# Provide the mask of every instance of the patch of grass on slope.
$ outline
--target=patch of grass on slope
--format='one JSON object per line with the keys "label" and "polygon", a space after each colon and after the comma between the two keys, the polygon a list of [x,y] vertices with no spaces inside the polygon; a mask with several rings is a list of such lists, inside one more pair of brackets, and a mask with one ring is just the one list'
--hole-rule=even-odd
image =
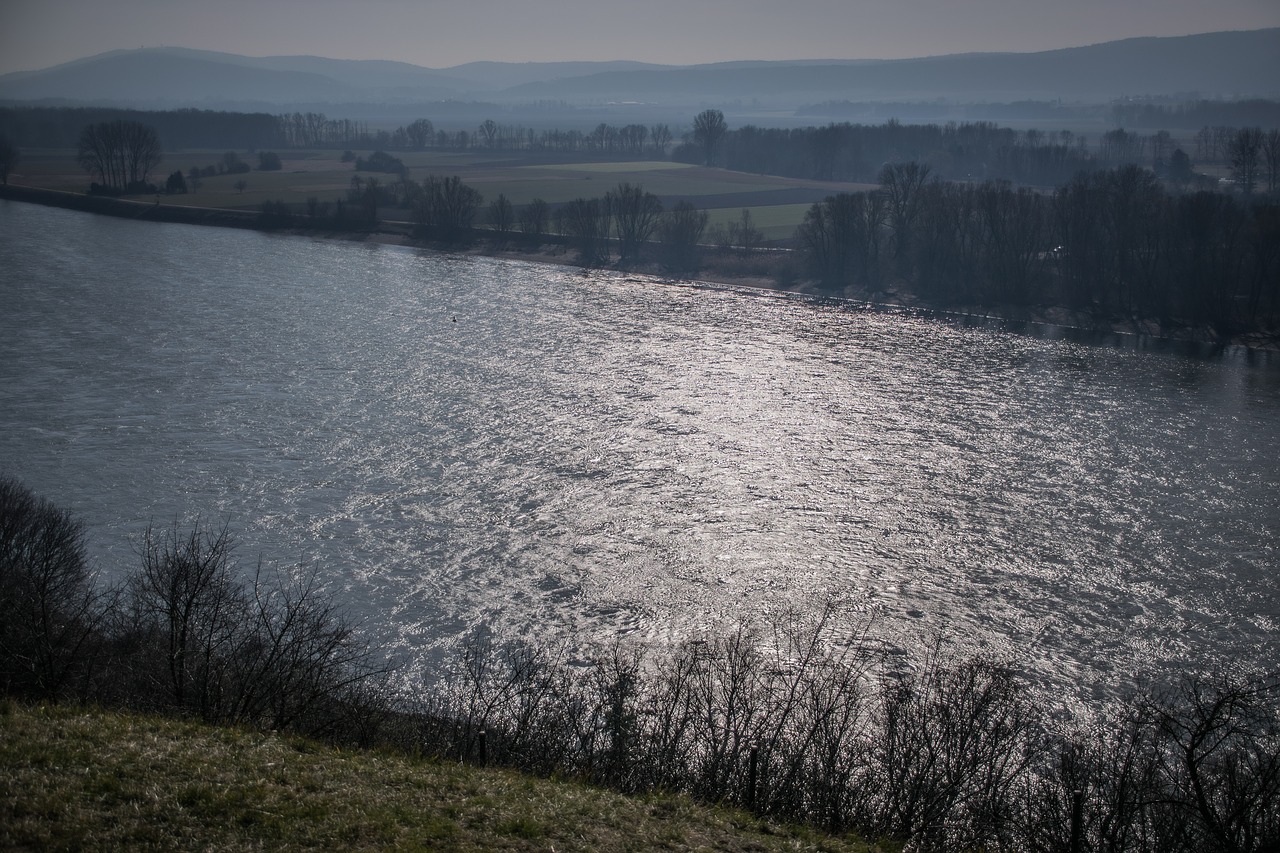
{"label": "patch of grass on slope", "polygon": [[579,784],[535,779],[508,772],[370,751],[344,750],[293,737],[205,726],[192,722],[71,707],[27,707],[4,701],[0,705],[0,849],[135,850],[565,850],[875,851],[856,840],[824,837],[804,829],[780,826],[738,811],[704,808],[676,796],[626,797]]}

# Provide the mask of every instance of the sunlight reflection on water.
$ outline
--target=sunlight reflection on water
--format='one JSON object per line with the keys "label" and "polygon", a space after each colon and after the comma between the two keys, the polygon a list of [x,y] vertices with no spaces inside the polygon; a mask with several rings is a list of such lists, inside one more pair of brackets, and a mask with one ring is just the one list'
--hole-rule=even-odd
{"label": "sunlight reflection on water", "polygon": [[889,643],[907,647],[941,631],[966,648],[1017,656],[1033,676],[1081,695],[1170,667],[1277,663],[1276,532],[1280,524],[1280,369],[1230,352],[1212,358],[1009,333],[997,327],[724,290],[665,286],[645,278],[257,234],[127,222],[2,202],[0,348],[0,468],[86,518],[96,560],[109,575],[125,570],[145,524],[198,514],[230,521],[242,541],[241,558],[312,563],[402,656],[432,654],[478,623],[515,634],[669,642],[730,619],[837,601],[854,622],[871,613]]}

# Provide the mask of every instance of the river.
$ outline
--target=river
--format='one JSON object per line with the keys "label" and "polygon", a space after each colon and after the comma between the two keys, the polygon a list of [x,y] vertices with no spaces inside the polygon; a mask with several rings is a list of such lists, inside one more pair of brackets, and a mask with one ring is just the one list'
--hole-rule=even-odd
{"label": "river", "polygon": [[235,531],[240,561],[310,566],[400,662],[431,658],[477,625],[511,636],[669,643],[737,620],[833,604],[842,619],[868,621],[890,647],[912,648],[941,635],[961,649],[1010,656],[1035,680],[1086,701],[1134,681],[1231,664],[1274,668],[1280,660],[1280,359],[1240,348],[1203,351],[1138,339],[1093,340],[1058,328],[1018,334],[999,326],[725,288],[677,286],[640,276],[243,231],[130,221],[0,201],[0,470],[84,519],[95,565],[109,579],[128,571],[142,530],[198,515]]}

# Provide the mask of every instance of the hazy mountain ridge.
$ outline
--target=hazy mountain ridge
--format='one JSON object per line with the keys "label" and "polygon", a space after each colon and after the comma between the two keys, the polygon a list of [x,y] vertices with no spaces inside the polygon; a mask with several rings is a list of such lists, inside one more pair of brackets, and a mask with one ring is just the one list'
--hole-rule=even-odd
{"label": "hazy mountain ridge", "polygon": [[752,100],[792,107],[826,99],[872,100],[946,98],[972,102],[1030,98],[1108,100],[1127,95],[1159,95],[1194,92],[1207,96],[1274,96],[1280,93],[1280,28],[1165,38],[1140,38],[1034,53],[975,53],[893,60],[736,61],[687,66],[669,66],[629,61],[528,63],[476,62],[439,69],[385,60],[339,60],[313,56],[248,57],[218,52],[164,47],[109,52],[41,70],[0,75],[0,98],[12,100],[60,99],[126,105],[206,106],[211,102],[250,101],[284,107],[300,103],[387,102],[483,99],[501,103],[559,100],[567,102],[646,101],[677,105]]}
{"label": "hazy mountain ridge", "polygon": [[533,83],[509,90],[506,94],[546,98],[656,98],[673,91],[730,99],[799,96],[815,99],[827,96],[871,100],[894,98],[948,98],[986,100],[1035,98],[1110,99],[1125,95],[1169,94],[1194,91],[1209,95],[1273,95],[1280,91],[1280,28],[1171,38],[1143,38],[1037,53],[970,54],[873,62],[808,65],[776,62],[735,66],[698,66],[639,74],[605,73],[554,83]]}

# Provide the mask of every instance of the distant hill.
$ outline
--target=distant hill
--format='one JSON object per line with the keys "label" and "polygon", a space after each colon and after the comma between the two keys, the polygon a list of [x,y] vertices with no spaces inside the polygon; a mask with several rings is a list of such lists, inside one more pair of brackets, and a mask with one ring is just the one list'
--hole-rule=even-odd
{"label": "distant hill", "polygon": [[610,72],[550,82],[532,83],[506,91],[507,96],[572,99],[667,99],[677,93],[702,99],[818,100],[830,97],[851,100],[954,99],[962,101],[1005,101],[1027,99],[1059,99],[1105,101],[1124,96],[1196,93],[1202,96],[1273,96],[1280,92],[1280,28],[1266,30],[1216,33],[1175,38],[1140,38],[1038,53],[972,54],[860,63],[741,63],[641,72]]}
{"label": "distant hill", "polygon": [[179,48],[150,48],[105,53],[42,70],[0,75],[0,99],[22,101],[47,99],[138,107],[211,107],[252,104],[282,110],[294,105],[424,103],[451,100],[481,100],[506,106],[546,100],[582,104],[646,102],[678,107],[746,101],[783,110],[826,100],[876,101],[941,98],[965,103],[1041,99],[1103,102],[1127,95],[1240,96],[1272,97],[1280,95],[1280,28],[1165,38],[1139,38],[1037,53],[966,54],[901,60],[749,61],[677,67],[633,62],[473,63],[435,70],[400,62],[339,60],[307,56],[257,58]]}

